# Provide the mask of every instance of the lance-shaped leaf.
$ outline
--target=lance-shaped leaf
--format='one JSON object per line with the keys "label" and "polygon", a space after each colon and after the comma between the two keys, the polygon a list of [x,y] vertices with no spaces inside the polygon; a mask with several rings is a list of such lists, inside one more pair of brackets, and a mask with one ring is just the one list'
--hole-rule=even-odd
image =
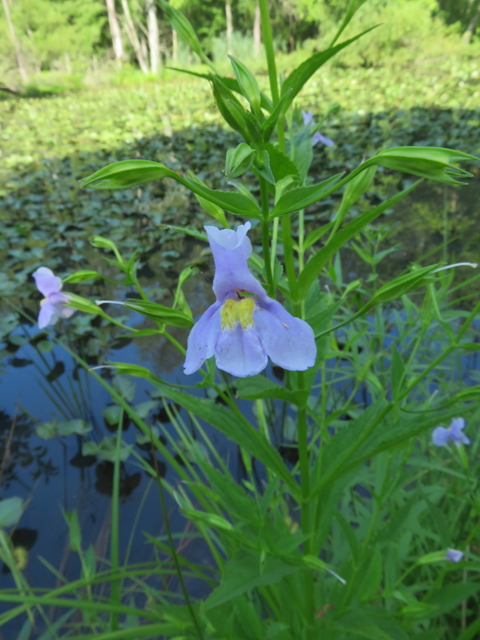
{"label": "lance-shaped leaf", "polygon": [[[243,95],[240,87],[238,81],[234,78],[224,76],[220,76],[217,74],[204,74],[184,69],[173,67],[167,67],[168,69],[202,78],[212,82],[215,77],[224,84],[229,90],[239,94],[239,95]],[[273,111],[273,106],[272,102],[265,93],[260,92],[261,108],[269,113]]]}
{"label": "lance-shaped leaf", "polygon": [[153,320],[164,323],[170,326],[181,328],[190,329],[194,324],[191,317],[179,310],[170,308],[157,303],[141,300],[130,300],[124,305],[129,309],[136,311]]}
{"label": "lance-shaped leaf", "polygon": [[433,147],[398,147],[380,152],[375,156],[364,163],[365,168],[375,164],[414,175],[450,184],[465,184],[454,178],[463,178],[472,177],[472,174],[465,170],[454,166],[450,163],[459,161],[472,160],[479,162],[479,158],[466,153],[449,149]]}
{"label": "lance-shaped leaf", "polygon": [[311,258],[300,275],[298,283],[300,300],[306,295],[310,286],[323,268],[341,247],[363,229],[367,225],[395,204],[401,199],[410,193],[421,181],[417,181],[416,183],[387,200],[377,207],[371,209],[353,220],[334,236],[332,240]]}
{"label": "lance-shaped leaf", "polygon": [[294,496],[298,498],[299,492],[298,485],[285,465],[277,450],[273,448],[263,435],[230,409],[216,404],[212,401],[203,399],[156,384],[161,390],[163,395],[177,403],[191,413],[217,429],[234,442],[242,447],[267,467],[275,472],[286,484]]}
{"label": "lance-shaped leaf", "polygon": [[225,174],[227,181],[244,174],[251,168],[254,158],[255,151],[248,145],[245,143],[241,143],[234,149],[227,149],[226,159]]}
{"label": "lance-shaped leaf", "polygon": [[339,181],[343,174],[342,172],[331,177],[317,185],[293,189],[282,195],[270,213],[270,219],[286,214],[301,210],[316,202],[326,195]]}
{"label": "lance-shaped leaf", "polygon": [[158,0],[164,12],[172,27],[177,33],[180,39],[192,49],[207,65],[212,66],[210,61],[203,51],[195,31],[187,18],[170,4],[164,0]]}
{"label": "lance-shaped leaf", "polygon": [[333,46],[347,26],[353,17],[356,12],[367,0],[350,0],[346,10],[341,24],[330,46]]}
{"label": "lance-shaped leaf", "polygon": [[[195,196],[200,205],[208,214],[221,223],[224,228],[229,228],[229,224],[222,208],[199,195],[195,193]],[[203,181],[190,171],[188,171],[188,175],[189,179],[194,181],[207,188]],[[200,235],[201,239],[206,239],[205,234],[200,234],[194,230],[186,230],[182,228],[182,231],[195,237]]]}
{"label": "lance-shaped leaf", "polygon": [[250,70],[239,60],[230,55],[227,57],[229,57],[234,73],[239,85],[242,94],[249,102],[254,114],[258,116],[260,112],[260,104],[261,100],[260,91],[257,80]]}
{"label": "lance-shaped leaf", "polygon": [[98,189],[119,189],[128,188],[166,177],[171,177],[198,195],[228,211],[242,215],[261,218],[261,213],[257,204],[251,199],[237,193],[220,191],[210,189],[198,181],[181,176],[160,163],[144,160],[127,160],[111,164],[81,181],[81,186]]}
{"label": "lance-shaped leaf", "polygon": [[110,279],[95,271],[91,270],[80,270],[63,279],[63,284],[72,283],[79,283],[90,280],[95,279],[104,279],[115,284],[119,284],[114,280]]}
{"label": "lance-shaped leaf", "polygon": [[282,85],[282,96],[288,93],[288,98],[285,104],[285,110],[291,105],[293,101],[305,84],[317,70],[337,53],[376,27],[372,27],[352,38],[340,44],[315,54],[305,61],[290,74]]}
{"label": "lance-shaped leaf", "polygon": [[282,96],[270,115],[264,122],[262,125],[263,137],[265,143],[268,143],[270,139],[278,120],[284,113],[286,109],[286,103],[289,96],[293,89],[290,89],[286,94]]}
{"label": "lance-shaped leaf", "polygon": [[298,405],[303,406],[308,398],[309,393],[309,389],[300,389],[293,391],[274,383],[264,376],[258,375],[247,378],[242,378],[237,381],[237,395],[241,398],[249,400],[264,399],[278,399]]}

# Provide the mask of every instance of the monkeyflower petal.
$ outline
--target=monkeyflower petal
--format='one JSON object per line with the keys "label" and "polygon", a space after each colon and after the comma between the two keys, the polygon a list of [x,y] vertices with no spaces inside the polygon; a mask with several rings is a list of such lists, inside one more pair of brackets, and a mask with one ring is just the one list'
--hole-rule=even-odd
{"label": "monkeyflower petal", "polygon": [[469,438],[462,432],[465,427],[465,422],[463,418],[453,418],[448,429],[440,426],[435,428],[432,434],[432,442],[437,446],[446,446],[451,439],[459,447],[462,443],[467,445],[470,444]]}
{"label": "monkeyflower petal", "polygon": [[[318,132],[314,132],[312,139],[312,147],[316,145],[319,141],[320,142],[325,145],[330,147],[334,146],[334,142],[331,139],[327,138]],[[307,112],[302,111],[303,121],[304,126],[310,124],[315,127],[315,123],[313,119],[313,115],[311,110]]]}
{"label": "monkeyflower petal", "polygon": [[41,330],[49,324],[53,325],[59,317],[67,318],[71,316],[75,310],[64,306],[69,303],[70,297],[68,294],[61,293],[62,286],[62,282],[60,278],[55,276],[51,270],[45,267],[39,267],[32,275],[35,280],[37,288],[45,297],[41,302],[40,311],[38,317],[38,325]]}
{"label": "monkeyflower petal", "polygon": [[280,303],[268,297],[262,285],[250,272],[246,261],[253,251],[247,233],[251,226],[249,221],[235,230],[205,226],[215,262],[215,272],[213,286],[216,302],[207,309],[192,329],[188,339],[184,371],[188,376],[198,370],[207,359],[215,355],[217,367],[239,378],[259,374],[266,366],[269,358],[277,365],[285,369],[303,371],[314,365],[316,354],[316,348],[313,330],[306,322],[289,314]]}
{"label": "monkeyflower petal", "polygon": [[464,557],[464,553],[458,550],[447,548],[447,552],[445,556],[446,559],[452,562],[456,562],[456,563],[460,562],[463,558]]}

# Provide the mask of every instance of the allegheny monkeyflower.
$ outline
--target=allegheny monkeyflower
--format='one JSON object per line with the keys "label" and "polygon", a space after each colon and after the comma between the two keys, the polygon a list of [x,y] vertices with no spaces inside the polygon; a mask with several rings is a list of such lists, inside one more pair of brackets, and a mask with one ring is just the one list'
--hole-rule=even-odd
{"label": "allegheny monkeyflower", "polygon": [[[330,147],[334,146],[334,142],[331,139],[327,138],[318,132],[315,131],[312,137],[312,147],[316,145],[319,141],[326,146]],[[313,126],[315,126],[315,123],[313,119],[313,115],[311,110],[307,112],[302,111],[303,121],[304,126],[310,123]]]}
{"label": "allegheny monkeyflower", "polygon": [[51,270],[45,267],[39,267],[32,275],[35,280],[37,288],[45,297],[41,302],[40,311],[38,317],[38,325],[41,330],[49,324],[53,325],[59,317],[68,318],[76,311],[66,306],[71,298],[67,294],[61,293],[62,286],[62,282],[60,278],[55,276]]}
{"label": "allegheny monkeyflower", "polygon": [[213,289],[217,299],[205,312],[194,326],[189,336],[184,366],[185,374],[192,374],[200,368],[205,360],[214,355],[218,368],[238,377],[257,375],[267,366],[268,357],[277,365],[287,370],[303,371],[314,365],[316,354],[316,348],[313,330],[306,322],[289,314],[280,303],[268,297],[263,287],[250,272],[246,261],[253,251],[247,233],[251,226],[248,222],[234,230],[228,229],[221,230],[211,226],[205,226],[215,262]]}
{"label": "allegheny monkeyflower", "polygon": [[463,418],[453,418],[448,429],[440,426],[435,428],[432,434],[432,442],[437,446],[446,446],[449,440],[452,440],[458,447],[462,443],[467,445],[470,444],[469,438],[462,432],[465,427],[465,422]]}

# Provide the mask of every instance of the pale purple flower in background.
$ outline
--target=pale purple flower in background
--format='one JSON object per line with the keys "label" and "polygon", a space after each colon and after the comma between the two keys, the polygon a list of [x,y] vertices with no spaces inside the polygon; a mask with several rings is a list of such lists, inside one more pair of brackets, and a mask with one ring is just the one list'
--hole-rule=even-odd
{"label": "pale purple flower in background", "polygon": [[[315,132],[312,137],[312,146],[315,146],[319,141],[326,146],[330,147],[334,146],[334,142],[330,139],[327,138],[318,132]],[[310,124],[310,122],[313,127],[315,124],[313,117],[311,109],[309,112],[302,111],[303,121],[304,125]]]}
{"label": "pale purple flower in background", "polygon": [[188,338],[187,350],[184,371],[188,375],[197,371],[208,358],[215,356],[217,367],[239,378],[259,374],[266,366],[269,358],[277,365],[288,370],[304,371],[315,364],[316,348],[313,330],[306,322],[289,314],[280,303],[268,297],[263,287],[250,272],[247,263],[252,251],[252,245],[246,234],[252,225],[248,222],[234,230],[228,229],[221,230],[212,226],[205,226],[215,262],[213,289],[217,300],[205,312],[194,326]]}
{"label": "pale purple flower in background", "polygon": [[53,325],[59,317],[67,318],[71,316],[75,310],[65,306],[69,301],[71,297],[67,294],[61,293],[62,286],[62,282],[60,278],[55,276],[51,270],[44,267],[39,267],[32,275],[35,280],[37,288],[45,297],[40,304],[41,305],[38,317],[38,323],[40,330],[50,324]]}
{"label": "pale purple flower in background", "polygon": [[458,550],[447,548],[447,552],[445,556],[446,559],[452,562],[456,562],[456,563],[460,562],[463,558],[464,557],[464,553]]}
{"label": "pale purple flower in background", "polygon": [[446,446],[451,439],[458,447],[461,443],[469,445],[470,443],[469,438],[462,432],[465,427],[465,422],[463,418],[453,418],[448,429],[440,426],[435,428],[432,434],[432,442],[437,446]]}

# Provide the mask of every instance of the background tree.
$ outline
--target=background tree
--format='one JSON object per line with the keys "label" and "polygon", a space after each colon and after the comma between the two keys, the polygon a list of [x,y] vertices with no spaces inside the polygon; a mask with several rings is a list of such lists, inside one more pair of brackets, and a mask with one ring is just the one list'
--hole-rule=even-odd
{"label": "background tree", "polygon": [[150,56],[150,62],[151,72],[155,74],[159,72],[161,64],[159,41],[159,34],[156,9],[156,4],[154,0],[146,0],[146,7],[148,30],[148,37]]}
{"label": "background tree", "polygon": [[15,52],[17,63],[18,69],[24,83],[27,84],[28,82],[28,77],[24,65],[19,43],[17,37],[15,28],[12,19],[9,5],[8,0],[2,0],[2,3],[5,15],[6,20]]}
{"label": "background tree", "polygon": [[115,0],[106,0],[107,11],[108,13],[108,18],[115,57],[119,64],[123,61],[124,55],[123,46],[121,37],[121,33],[117,17],[115,5]]}
{"label": "background tree", "polygon": [[121,0],[122,4],[124,25],[126,33],[133,48],[139,65],[143,73],[148,73],[148,65],[142,49],[135,25],[132,19],[128,3],[128,0]]}

